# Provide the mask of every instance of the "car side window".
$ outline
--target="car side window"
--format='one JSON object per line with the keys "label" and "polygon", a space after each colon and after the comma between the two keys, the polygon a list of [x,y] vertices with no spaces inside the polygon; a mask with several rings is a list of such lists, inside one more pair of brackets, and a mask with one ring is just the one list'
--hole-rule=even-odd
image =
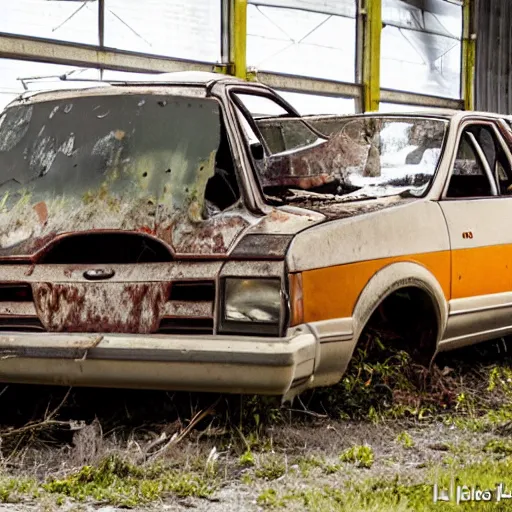
{"label": "car side window", "polygon": [[491,127],[483,125],[475,125],[469,129],[474,135],[484,154],[492,174],[498,185],[498,190],[501,195],[508,195],[512,194],[512,175],[509,161],[502,146]]}
{"label": "car side window", "polygon": [[493,196],[493,189],[488,175],[476,149],[474,136],[466,129],[461,136],[447,192],[447,198],[464,198]]}

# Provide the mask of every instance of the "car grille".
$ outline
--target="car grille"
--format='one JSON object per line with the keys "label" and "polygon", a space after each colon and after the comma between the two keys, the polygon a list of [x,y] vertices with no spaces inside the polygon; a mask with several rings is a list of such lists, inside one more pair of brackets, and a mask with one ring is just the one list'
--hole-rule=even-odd
{"label": "car grille", "polygon": [[[214,334],[215,281],[195,281],[191,280],[172,282],[168,298],[164,306],[156,334],[180,334],[185,335]],[[34,332],[47,331],[38,316],[34,302],[31,285],[23,283],[19,284],[0,283],[0,331],[11,331]]]}
{"label": "car grille", "polygon": [[215,281],[180,281],[172,283],[167,303],[157,332],[161,334],[207,334],[214,334],[214,321]]}
{"label": "car grille", "polygon": [[33,300],[32,289],[30,285],[21,283],[0,283],[0,331],[14,331],[33,332],[46,331],[37,315]]}
{"label": "car grille", "polygon": [[26,317],[0,317],[0,331],[9,331],[32,332],[37,332],[46,331],[46,330],[38,318]]}

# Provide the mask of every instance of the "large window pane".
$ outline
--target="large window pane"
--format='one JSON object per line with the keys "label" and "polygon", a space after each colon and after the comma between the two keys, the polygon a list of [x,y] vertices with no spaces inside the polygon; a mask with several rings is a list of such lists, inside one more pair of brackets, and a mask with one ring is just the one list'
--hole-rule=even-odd
{"label": "large window pane", "polygon": [[401,104],[381,102],[379,105],[379,112],[384,113],[390,113],[399,112],[403,113],[408,112],[436,111],[442,112],[446,110],[442,108],[427,107],[423,106],[419,106],[407,104]]}
{"label": "large window pane", "polygon": [[268,0],[248,0],[249,4],[278,7],[282,7],[313,11],[314,12],[354,17],[355,15],[355,3],[349,0]]}
{"label": "large window pane", "polygon": [[[0,110],[17,96],[25,90],[24,85],[29,90],[39,90],[65,88],[69,88],[71,82],[62,81],[57,77],[66,74],[70,77],[88,80],[97,80],[99,77],[99,71],[94,69],[84,69],[68,66],[35,62],[4,59],[0,59]],[[73,82],[73,87],[90,86],[91,82]]]}
{"label": "large window pane", "polygon": [[355,112],[355,101],[351,98],[345,98],[324,96],[309,94],[278,91],[281,96],[285,99],[302,115],[325,114],[349,114]]}
{"label": "large window pane", "polygon": [[0,32],[47,38],[80,43],[99,44],[98,27],[98,0],[81,1],[51,0],[0,0]]}
{"label": "large window pane", "polygon": [[381,43],[381,87],[455,98],[460,98],[462,10],[461,6],[442,0],[430,0],[426,2],[407,2],[400,0],[383,0],[383,20],[384,24]]}
{"label": "large window pane", "polygon": [[350,6],[346,10],[347,16],[260,5],[248,5],[247,65],[262,70],[316,77],[351,82],[355,80],[355,24],[353,0],[342,0],[338,4]]}
{"label": "large window pane", "polygon": [[214,62],[220,60],[220,15],[221,9],[220,0],[196,0],[192,1],[182,0],[105,0],[105,44],[110,47],[153,54]]}

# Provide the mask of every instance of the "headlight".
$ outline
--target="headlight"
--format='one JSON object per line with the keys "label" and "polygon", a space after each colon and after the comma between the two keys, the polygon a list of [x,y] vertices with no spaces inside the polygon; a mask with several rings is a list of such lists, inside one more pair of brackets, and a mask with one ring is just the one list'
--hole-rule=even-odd
{"label": "headlight", "polygon": [[220,332],[251,332],[269,335],[278,335],[279,331],[282,307],[281,288],[281,282],[277,279],[253,279],[227,278],[224,282],[224,294],[220,322]]}

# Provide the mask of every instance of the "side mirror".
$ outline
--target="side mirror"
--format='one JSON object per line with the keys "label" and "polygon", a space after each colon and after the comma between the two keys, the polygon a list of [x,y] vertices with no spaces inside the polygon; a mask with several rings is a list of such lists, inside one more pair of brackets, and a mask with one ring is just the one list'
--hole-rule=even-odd
{"label": "side mirror", "polygon": [[250,143],[250,150],[252,157],[256,160],[263,160],[264,156],[264,150],[262,144],[258,142],[254,143]]}

